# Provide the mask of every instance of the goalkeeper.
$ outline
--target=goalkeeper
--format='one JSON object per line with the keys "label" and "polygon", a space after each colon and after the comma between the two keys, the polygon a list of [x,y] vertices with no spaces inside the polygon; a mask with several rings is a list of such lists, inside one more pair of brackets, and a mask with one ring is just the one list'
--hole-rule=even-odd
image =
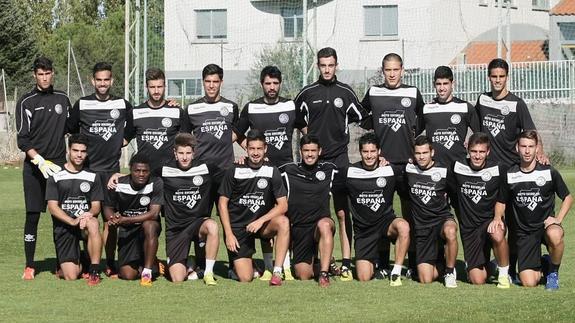
{"label": "goalkeeper", "polygon": [[70,103],[67,95],[63,92],[54,90],[52,84],[54,73],[52,61],[41,56],[33,62],[33,75],[36,83],[32,91],[22,96],[17,103],[15,114],[16,114],[17,140],[18,146],[26,155],[23,167],[23,185],[25,198],[26,216],[24,228],[24,246],[26,261],[26,265],[22,279],[27,280],[33,280],[35,275],[34,262],[34,256],[36,245],[36,236],[40,213],[46,211],[45,193],[46,179],[61,170],[60,166],[64,164],[66,149],[65,144],[66,124]]}

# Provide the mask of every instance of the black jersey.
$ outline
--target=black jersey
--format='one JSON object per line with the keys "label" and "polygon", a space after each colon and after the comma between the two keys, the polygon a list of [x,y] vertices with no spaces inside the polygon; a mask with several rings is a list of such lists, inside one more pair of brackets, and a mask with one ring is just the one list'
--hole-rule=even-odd
{"label": "black jersey", "polygon": [[144,153],[150,159],[150,168],[153,170],[162,166],[166,160],[171,159],[173,152],[175,136],[180,132],[189,132],[189,123],[186,115],[182,108],[176,106],[171,107],[166,103],[162,106],[158,108],[152,108],[146,103],[144,103],[133,109],[133,128],[126,131],[126,138],[129,142],[135,135],[137,142],[138,152]]}
{"label": "black jersey", "polygon": [[104,200],[104,195],[101,182],[96,174],[89,171],[83,170],[79,172],[71,172],[64,169],[47,180],[46,197],[46,201],[57,201],[60,208],[69,216],[73,218],[77,217],[90,210],[92,201],[100,201]]}
{"label": "black jersey", "polygon": [[244,228],[250,223],[269,212],[275,205],[278,198],[285,197],[287,193],[282,181],[281,176],[277,168],[272,166],[264,165],[257,169],[253,169],[246,165],[233,165],[226,173],[218,192],[222,196],[229,198],[228,207],[230,222],[232,228]]}
{"label": "black jersey", "polygon": [[186,110],[189,120],[191,130],[197,139],[197,146],[195,149],[195,155],[200,161],[217,166],[220,169],[227,169],[233,164],[234,158],[232,136],[233,132],[237,132],[236,126],[239,116],[239,112],[237,104],[222,97],[218,102],[211,103],[204,97],[187,106]]}
{"label": "black jersey", "polygon": [[406,163],[413,155],[413,149],[414,135],[416,128],[416,119],[420,114],[424,105],[422,97],[419,91],[416,87],[403,84],[393,90],[382,85],[370,87],[362,101],[363,107],[372,114],[362,126],[367,129],[373,129],[380,143],[382,153],[389,162],[394,163]]}
{"label": "black jersey", "polygon": [[520,162],[519,156],[515,149],[515,146],[518,135],[525,130],[534,130],[536,129],[528,109],[524,101],[510,92],[502,100],[495,100],[491,92],[480,95],[476,105],[477,112],[481,123],[480,125],[481,131],[486,133],[490,138],[491,148],[491,152],[490,156],[496,161],[503,162],[507,167]]}
{"label": "black jersey", "polygon": [[475,109],[470,103],[454,97],[451,101],[444,103],[435,100],[431,103],[424,105],[421,118],[418,118],[418,129],[416,132],[417,135],[425,130],[427,136],[432,140],[433,146],[435,152],[434,159],[447,166],[451,166],[455,161],[464,159],[467,154],[464,144],[469,127],[474,132],[479,131],[479,120]]}
{"label": "black jersey", "polygon": [[513,165],[508,171],[501,187],[498,201],[502,203],[506,203],[510,201],[511,205],[507,204],[507,207],[512,207],[516,225],[518,230],[528,233],[539,230],[544,228],[544,222],[546,218],[555,214],[555,194],[561,199],[565,199],[570,193],[559,172],[549,165],[542,165],[538,163],[533,171],[527,173],[520,170],[520,165]]}
{"label": "black jersey", "polygon": [[181,170],[178,166],[176,161],[174,160],[161,168],[161,176],[164,186],[164,195],[165,205],[164,212],[166,219],[166,231],[180,230],[193,223],[196,219],[210,216],[212,204],[210,198],[210,193],[212,185],[212,181],[209,169],[206,164],[193,161],[191,169],[185,170]]}
{"label": "black jersey", "polygon": [[119,161],[123,144],[125,128],[131,129],[132,115],[132,106],[125,100],[119,97],[111,96],[108,100],[100,101],[94,94],[81,98],[76,102],[70,114],[71,133],[75,133],[79,132],[87,136],[89,141],[88,150],[88,161],[90,169],[97,172],[108,171],[119,171]]}
{"label": "black jersey", "polygon": [[311,167],[301,163],[290,163],[280,167],[288,193],[288,209],[287,214],[292,225],[312,224],[316,222],[321,218],[330,216],[330,191],[332,182],[335,175],[338,172],[335,164],[327,162],[320,162]]}
{"label": "black jersey", "polygon": [[115,190],[109,190],[104,203],[105,206],[111,207],[122,216],[129,217],[133,217],[141,215],[149,211],[151,205],[164,205],[163,192],[163,183],[161,179],[157,177],[151,177],[148,183],[142,188],[138,190],[135,190],[130,183],[130,175],[119,178],[117,186]]}
{"label": "black jersey", "polygon": [[443,221],[447,218],[452,216],[449,211],[447,195],[448,191],[447,178],[447,169],[436,161],[434,166],[426,170],[422,170],[414,164],[408,163],[405,168],[411,203],[411,212],[416,228],[423,228],[435,226]]}
{"label": "black jersey", "polygon": [[[42,91],[35,87],[32,91],[22,96],[17,103],[16,110],[17,143],[20,150],[26,152],[31,149],[35,149],[40,155],[47,159],[64,161],[66,153],[65,135],[68,131],[66,124],[71,105],[67,95],[63,92],[55,90],[51,87],[49,89]],[[26,160],[30,157],[26,156]]]}
{"label": "black jersey", "polygon": [[469,159],[461,161],[456,161],[453,167],[453,170],[448,173],[448,178],[452,200],[459,222],[461,228],[471,230],[477,228],[487,221],[491,221],[494,216],[494,207],[497,200],[502,178],[504,174],[502,167],[493,161],[488,161],[482,169],[476,170],[472,168]]}
{"label": "black jersey", "polygon": [[249,129],[257,129],[264,131],[268,146],[266,155],[272,165],[278,167],[286,163],[293,162],[292,141],[293,132],[294,128],[301,128],[304,126],[296,124],[296,111],[294,101],[280,97],[278,102],[273,104],[266,104],[263,97],[245,105],[240,114],[238,125],[238,133],[243,134]]}
{"label": "black jersey", "polygon": [[395,216],[393,209],[393,198],[395,187],[395,176],[391,166],[378,167],[373,170],[364,170],[361,161],[350,165],[347,171],[346,186],[350,201],[351,211],[353,218],[353,223],[354,227],[363,228],[369,228],[378,225],[381,221]]}
{"label": "black jersey", "polygon": [[348,126],[350,123],[357,122],[367,116],[367,112],[362,107],[356,95],[350,86],[340,82],[335,78],[331,81],[326,81],[321,79],[303,88],[294,100],[297,111],[297,124],[308,128],[308,134],[316,136],[321,144],[322,148],[322,154],[321,158],[327,160],[334,159],[342,154],[347,154],[349,139],[349,133]]}

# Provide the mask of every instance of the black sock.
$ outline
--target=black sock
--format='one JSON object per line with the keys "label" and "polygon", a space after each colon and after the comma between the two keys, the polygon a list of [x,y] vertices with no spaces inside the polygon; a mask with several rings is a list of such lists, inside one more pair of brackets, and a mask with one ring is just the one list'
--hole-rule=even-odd
{"label": "black sock", "polygon": [[549,273],[554,272],[558,272],[559,270],[560,264],[553,264],[550,260],[549,265]]}
{"label": "black sock", "polygon": [[454,268],[452,267],[446,267],[445,269],[445,273],[448,274],[453,274],[454,272]]}
{"label": "black sock", "polygon": [[409,251],[408,254],[408,263],[409,269],[411,269],[414,273],[417,269],[416,257],[415,252]]}
{"label": "black sock", "polygon": [[517,262],[517,254],[510,254],[509,257],[509,275],[513,276],[511,277],[517,276],[517,272],[516,268]]}
{"label": "black sock", "polygon": [[390,249],[389,248],[385,249],[379,250],[378,254],[379,258],[379,269],[389,269],[390,265],[389,263],[390,253]]}
{"label": "black sock", "polygon": [[37,230],[40,217],[40,212],[26,212],[26,218],[24,228],[24,244],[26,263],[26,267],[34,267],[34,257],[35,253],[36,245]]}
{"label": "black sock", "polygon": [[99,268],[99,264],[90,264],[89,268],[89,272],[92,273],[97,273]]}
{"label": "black sock", "polygon": [[106,264],[108,268],[115,269],[115,260],[113,259],[108,259],[107,257],[106,262]]}
{"label": "black sock", "polygon": [[351,259],[347,258],[343,258],[342,261],[342,267],[345,267],[349,269],[351,268]]}

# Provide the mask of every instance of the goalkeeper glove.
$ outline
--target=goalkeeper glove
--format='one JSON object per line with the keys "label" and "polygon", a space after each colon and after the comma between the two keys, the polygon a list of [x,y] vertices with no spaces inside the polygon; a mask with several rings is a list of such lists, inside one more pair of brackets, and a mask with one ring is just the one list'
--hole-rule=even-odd
{"label": "goalkeeper glove", "polygon": [[61,170],[61,167],[48,160],[45,160],[41,155],[37,154],[31,161],[32,163],[38,167],[45,179],[47,179],[51,176],[52,176]]}

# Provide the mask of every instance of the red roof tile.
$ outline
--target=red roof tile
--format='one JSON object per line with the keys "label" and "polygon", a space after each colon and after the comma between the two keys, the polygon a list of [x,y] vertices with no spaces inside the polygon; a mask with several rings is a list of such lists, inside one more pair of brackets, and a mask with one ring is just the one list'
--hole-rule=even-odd
{"label": "red roof tile", "polygon": [[[534,40],[532,41],[516,41],[512,43],[511,54],[511,61],[514,62],[539,61],[544,61],[548,60],[547,52],[548,53],[546,40]],[[485,42],[472,42],[462,51],[465,55],[465,64],[488,64],[493,58],[497,57],[497,43],[487,41]],[[506,50],[503,46],[502,53],[502,57],[506,57]],[[450,64],[457,64],[455,58]]]}
{"label": "red roof tile", "polygon": [[550,10],[549,14],[552,15],[575,15],[575,0],[562,0],[555,6]]}

